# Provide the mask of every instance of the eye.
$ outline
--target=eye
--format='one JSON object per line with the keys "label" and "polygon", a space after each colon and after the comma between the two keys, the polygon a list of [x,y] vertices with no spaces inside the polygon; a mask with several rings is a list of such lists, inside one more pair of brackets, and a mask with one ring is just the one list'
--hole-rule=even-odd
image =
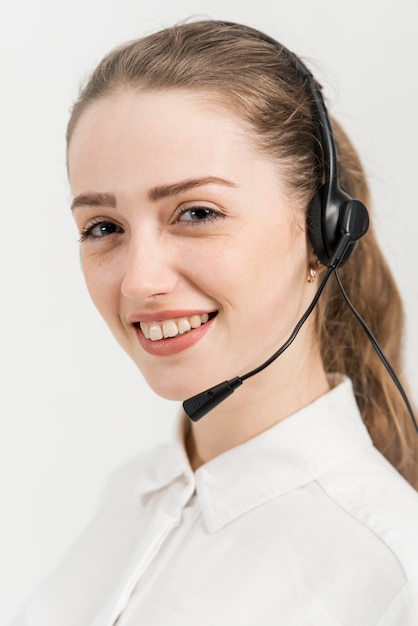
{"label": "eye", "polygon": [[80,238],[80,243],[88,239],[101,239],[107,237],[116,233],[124,233],[123,228],[113,222],[100,219],[89,224],[83,229]]}
{"label": "eye", "polygon": [[210,207],[204,206],[191,206],[193,207],[186,208],[184,207],[180,209],[176,222],[205,222],[212,221],[221,217],[224,217],[222,213]]}

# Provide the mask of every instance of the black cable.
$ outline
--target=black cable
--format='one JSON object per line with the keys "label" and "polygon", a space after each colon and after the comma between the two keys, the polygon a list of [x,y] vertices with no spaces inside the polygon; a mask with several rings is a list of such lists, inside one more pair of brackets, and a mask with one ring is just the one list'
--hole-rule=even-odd
{"label": "black cable", "polygon": [[384,354],[378,342],[370,329],[350,300],[343,286],[337,269],[335,269],[334,273],[337,283],[346,302],[352,312],[357,320],[359,322],[382,362],[396,386],[405,404],[412,421],[415,429],[418,435],[418,425],[412,408],[405,391],[388,360]]}

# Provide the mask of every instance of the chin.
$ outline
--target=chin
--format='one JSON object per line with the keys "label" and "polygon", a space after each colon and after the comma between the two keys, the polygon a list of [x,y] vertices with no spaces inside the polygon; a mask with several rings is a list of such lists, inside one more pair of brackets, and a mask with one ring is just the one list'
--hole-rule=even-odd
{"label": "chin", "polygon": [[182,371],[173,367],[168,371],[152,371],[139,367],[137,364],[146,382],[152,391],[162,398],[172,401],[183,401],[221,382],[219,375],[213,374],[205,376],[203,372],[197,377],[194,370],[192,375],[188,372]]}
{"label": "chin", "polygon": [[189,382],[185,382],[185,377],[181,382],[181,377],[173,371],[169,373],[160,371],[158,372],[151,372],[135,363],[136,364],[149,388],[157,395],[167,400],[174,401],[182,401],[200,391],[203,389],[197,388],[196,384],[193,385]]}
{"label": "chin", "polygon": [[164,381],[166,382],[150,380],[145,378],[146,381],[151,390],[159,396],[167,400],[181,402],[203,390],[203,387],[192,391],[190,385],[179,385],[174,382]]}

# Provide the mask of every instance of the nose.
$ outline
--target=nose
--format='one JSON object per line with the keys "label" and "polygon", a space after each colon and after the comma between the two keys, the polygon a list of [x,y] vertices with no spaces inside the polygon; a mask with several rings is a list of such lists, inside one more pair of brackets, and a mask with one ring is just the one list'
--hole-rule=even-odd
{"label": "nose", "polygon": [[143,302],[172,292],[175,288],[178,278],[178,274],[174,266],[173,258],[173,247],[169,241],[163,237],[156,237],[148,233],[142,233],[131,237],[124,261],[124,274],[121,286],[122,295],[129,299]]}

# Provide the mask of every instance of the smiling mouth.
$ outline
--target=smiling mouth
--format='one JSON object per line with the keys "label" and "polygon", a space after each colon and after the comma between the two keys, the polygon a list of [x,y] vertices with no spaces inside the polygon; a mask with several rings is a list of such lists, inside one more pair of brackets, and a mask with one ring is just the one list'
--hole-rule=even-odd
{"label": "smiling mouth", "polygon": [[217,311],[209,313],[197,314],[190,316],[173,319],[169,319],[162,322],[138,322],[134,323],[135,327],[140,329],[145,338],[154,341],[159,341],[164,339],[171,338],[187,333],[199,327],[212,319],[217,315]]}

